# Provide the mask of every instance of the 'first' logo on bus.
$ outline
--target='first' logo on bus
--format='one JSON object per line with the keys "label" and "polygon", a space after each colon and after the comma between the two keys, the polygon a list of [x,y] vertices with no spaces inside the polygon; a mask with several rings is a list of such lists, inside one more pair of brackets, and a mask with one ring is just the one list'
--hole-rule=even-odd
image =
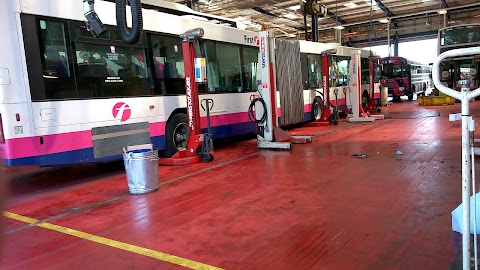
{"label": "'first' logo on bus", "polygon": [[131,110],[128,104],[127,104],[123,102],[118,102],[120,103],[115,104],[112,110],[112,114],[115,119],[119,119],[120,117],[121,122],[127,121],[131,116]]}

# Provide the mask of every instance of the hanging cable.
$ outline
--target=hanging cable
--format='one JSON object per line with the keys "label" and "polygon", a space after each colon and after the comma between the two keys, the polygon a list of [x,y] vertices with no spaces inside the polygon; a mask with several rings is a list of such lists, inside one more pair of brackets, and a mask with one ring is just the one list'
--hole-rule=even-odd
{"label": "hanging cable", "polygon": [[[120,35],[124,41],[128,44],[132,44],[137,43],[139,39],[143,29],[143,22],[141,4],[140,0],[116,0],[116,14],[117,28]],[[126,11],[127,1],[131,8],[132,22],[132,27],[129,31],[127,24]]]}
{"label": "hanging cable", "polygon": [[[267,118],[267,106],[263,98],[259,96],[253,98],[248,109],[248,112],[249,120],[257,124],[259,124],[265,122]],[[256,103],[259,102],[262,104],[263,108],[263,114],[261,118],[259,119],[257,119],[256,114],[256,109],[255,111]]]}

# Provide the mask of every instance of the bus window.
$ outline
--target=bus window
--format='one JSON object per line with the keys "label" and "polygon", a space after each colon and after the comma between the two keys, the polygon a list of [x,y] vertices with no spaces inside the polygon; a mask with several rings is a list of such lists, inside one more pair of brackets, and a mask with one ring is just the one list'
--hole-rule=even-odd
{"label": "bus window", "polygon": [[240,48],[234,45],[217,43],[216,48],[217,63],[219,68],[219,72],[221,84],[226,92],[242,92],[243,86],[243,82],[241,74],[240,55]]}
{"label": "bus window", "polygon": [[156,80],[154,91],[155,95],[174,95],[185,94],[185,77],[183,53],[182,43],[181,39],[177,37],[173,37],[157,35],[151,35],[151,52],[153,56],[154,76]]}
{"label": "bus window", "polygon": [[66,27],[64,23],[44,20],[38,20],[38,31],[40,48],[40,52],[42,59],[43,79],[45,87],[45,95],[46,99],[62,99],[75,98],[76,96],[75,84],[68,59],[67,42],[65,32]]}
{"label": "bus window", "polygon": [[207,61],[207,84],[208,92],[212,93],[219,92],[220,92],[220,87],[219,74],[217,62],[216,57],[215,44],[212,42],[205,42],[204,44],[206,57]]}
{"label": "bus window", "polygon": [[311,89],[320,88],[322,87],[322,77],[321,68],[322,70],[321,55],[308,54],[306,55],[307,59],[307,77],[307,89]]}
{"label": "bus window", "polygon": [[368,58],[361,58],[361,83],[364,84],[368,84],[370,79],[369,78],[369,62]]}
{"label": "bus window", "polygon": [[76,42],[75,45],[75,52],[78,68],[77,86],[79,97],[118,97],[151,95],[148,85],[145,59],[144,52],[141,48],[83,43]]}
{"label": "bus window", "polygon": [[339,73],[339,77],[336,80],[336,85],[339,86],[346,86],[348,83],[348,79],[349,67],[350,57],[337,56],[336,60]]}
{"label": "bus window", "polygon": [[259,49],[254,47],[242,47],[242,68],[243,66],[242,72],[243,76],[241,77],[244,79],[243,84],[244,88],[241,90],[246,91],[257,91],[256,77],[258,58]]}
{"label": "bus window", "polygon": [[[205,42],[207,65],[207,76],[208,78],[207,83],[209,92],[214,92],[218,93],[227,92],[240,92],[244,91],[244,87],[243,82],[247,79],[241,74],[242,67],[240,63],[240,47],[235,45],[209,42]],[[256,57],[251,56],[251,61],[257,61]]]}

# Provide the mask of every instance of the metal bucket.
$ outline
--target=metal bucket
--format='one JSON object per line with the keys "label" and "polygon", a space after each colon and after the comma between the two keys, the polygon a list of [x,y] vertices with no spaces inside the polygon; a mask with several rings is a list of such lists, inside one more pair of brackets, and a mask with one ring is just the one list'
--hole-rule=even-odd
{"label": "metal bucket", "polygon": [[143,194],[151,192],[157,190],[159,186],[158,167],[158,150],[136,150],[134,151],[130,151],[123,155],[124,164],[126,172],[129,189],[130,194]]}

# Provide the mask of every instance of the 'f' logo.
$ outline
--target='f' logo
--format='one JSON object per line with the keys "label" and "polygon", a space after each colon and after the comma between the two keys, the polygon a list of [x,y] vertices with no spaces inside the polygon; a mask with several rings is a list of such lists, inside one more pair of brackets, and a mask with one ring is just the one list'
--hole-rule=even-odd
{"label": "'f' logo", "polygon": [[260,45],[260,41],[257,35],[256,37],[255,35],[254,39],[254,43],[257,47],[258,46]]}
{"label": "'f' logo", "polygon": [[130,118],[131,114],[131,110],[129,106],[125,103],[124,102],[120,102],[116,104],[115,104],[112,110],[113,117],[116,119],[121,118],[121,122],[127,121]]}

